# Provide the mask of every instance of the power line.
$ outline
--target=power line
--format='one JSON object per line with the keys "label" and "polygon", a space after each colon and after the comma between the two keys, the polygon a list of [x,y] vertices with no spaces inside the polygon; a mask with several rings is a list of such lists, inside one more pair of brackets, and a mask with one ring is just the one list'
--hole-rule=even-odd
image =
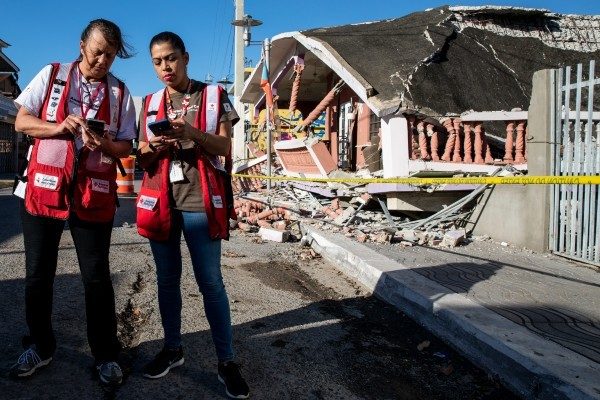
{"label": "power line", "polygon": [[221,1],[223,0],[216,0],[217,4],[215,11],[214,22],[213,26],[212,35],[211,47],[209,55],[209,64],[208,62],[209,68],[209,74],[212,69],[212,65],[213,55],[215,45],[216,33],[216,29],[218,18],[220,7],[223,2]]}
{"label": "power line", "polygon": [[233,55],[233,50],[232,52],[233,47],[231,42],[233,34],[234,28],[235,27],[231,26],[229,32],[226,49],[223,60],[223,62],[221,70],[221,75],[223,75],[223,73],[227,64],[228,58],[229,56],[229,66],[226,72],[229,75],[231,71],[231,63]]}

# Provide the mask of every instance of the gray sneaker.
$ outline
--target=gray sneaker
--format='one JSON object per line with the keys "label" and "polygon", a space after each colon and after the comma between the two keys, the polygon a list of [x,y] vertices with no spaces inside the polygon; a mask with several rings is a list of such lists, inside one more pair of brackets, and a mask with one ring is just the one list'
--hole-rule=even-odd
{"label": "gray sneaker", "polygon": [[96,366],[101,382],[108,385],[118,385],[122,383],[123,375],[122,371],[120,367],[116,362],[112,361],[113,362],[107,362],[101,363]]}
{"label": "gray sneaker", "polygon": [[52,361],[52,357],[48,357],[47,359],[42,359],[36,351],[34,347],[31,347],[23,352],[16,363],[11,367],[9,375],[11,378],[15,379],[28,377],[34,374],[38,369],[48,365]]}

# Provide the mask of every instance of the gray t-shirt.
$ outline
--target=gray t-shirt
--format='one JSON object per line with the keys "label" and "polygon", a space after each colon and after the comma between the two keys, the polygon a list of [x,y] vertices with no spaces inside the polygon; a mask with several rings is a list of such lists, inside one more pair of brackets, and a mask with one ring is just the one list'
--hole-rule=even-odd
{"label": "gray t-shirt", "polygon": [[[205,212],[199,173],[197,168],[194,145],[194,142],[190,140],[184,140],[180,142],[182,148],[176,151],[175,155],[182,163],[184,178],[182,182],[170,183],[171,202],[174,208],[182,211],[199,212]],[[202,108],[202,92],[206,85],[204,83],[192,80],[190,95],[190,102],[184,120],[192,126],[196,119],[198,111]],[[239,117],[232,105],[227,96],[222,96],[221,101],[221,115],[220,122],[227,121],[231,121],[233,125],[239,121]],[[173,105],[174,112],[181,111],[181,104],[185,94],[177,92],[170,95]],[[140,141],[145,141],[140,132]]]}

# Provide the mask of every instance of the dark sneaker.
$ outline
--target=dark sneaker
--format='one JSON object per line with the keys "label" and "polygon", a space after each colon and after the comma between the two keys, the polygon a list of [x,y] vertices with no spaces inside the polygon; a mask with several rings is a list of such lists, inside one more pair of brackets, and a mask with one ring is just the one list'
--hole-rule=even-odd
{"label": "dark sneaker", "polygon": [[110,362],[106,362],[96,365],[96,369],[99,375],[100,381],[105,384],[110,385],[118,385],[122,383],[123,378],[123,374],[121,369],[117,362],[112,361]]}
{"label": "dark sneaker", "polygon": [[249,397],[249,388],[246,382],[242,376],[239,367],[235,362],[230,361],[223,364],[218,365],[218,380],[225,385],[226,393],[230,398],[241,399],[245,399]]}
{"label": "dark sneaker", "polygon": [[173,368],[175,368],[184,364],[184,360],[182,348],[180,347],[177,349],[164,349],[150,362],[143,368],[143,376],[147,378],[154,379],[160,378],[164,376]]}
{"label": "dark sneaker", "polygon": [[18,360],[11,368],[9,374],[10,378],[23,378],[28,377],[35,373],[39,368],[46,366],[52,361],[52,356],[45,359],[42,359],[36,351],[34,347],[31,347],[23,352],[20,356]]}

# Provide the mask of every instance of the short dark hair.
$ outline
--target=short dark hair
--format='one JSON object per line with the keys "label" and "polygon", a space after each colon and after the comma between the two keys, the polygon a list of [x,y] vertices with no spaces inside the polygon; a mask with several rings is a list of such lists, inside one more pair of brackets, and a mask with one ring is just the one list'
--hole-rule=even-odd
{"label": "short dark hair", "polygon": [[149,46],[150,52],[152,48],[155,44],[164,43],[169,43],[176,49],[180,50],[183,55],[186,51],[184,43],[180,36],[172,32],[165,31],[155,35],[151,40]]}
{"label": "short dark hair", "polygon": [[81,35],[81,41],[86,42],[94,29],[98,29],[109,44],[117,49],[117,57],[124,59],[132,57],[134,53],[133,47],[126,43],[122,36],[120,28],[113,22],[105,19],[96,19],[89,22],[89,23],[83,31]]}

